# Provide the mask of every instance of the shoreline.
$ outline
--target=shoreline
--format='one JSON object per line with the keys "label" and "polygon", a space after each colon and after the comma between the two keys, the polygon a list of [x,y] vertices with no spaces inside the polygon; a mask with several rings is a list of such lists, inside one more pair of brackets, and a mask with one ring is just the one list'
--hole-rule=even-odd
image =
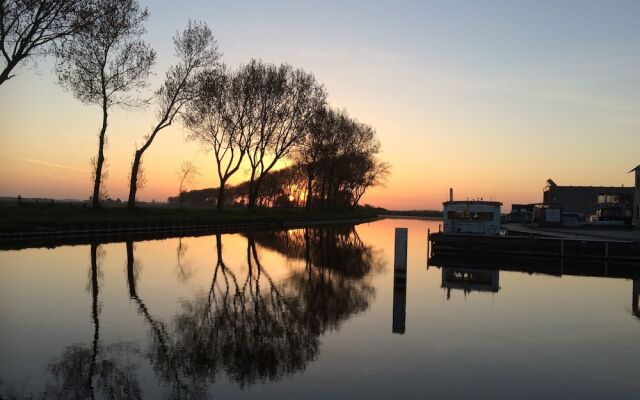
{"label": "shoreline", "polygon": [[119,242],[129,240],[156,240],[176,237],[203,236],[220,233],[234,233],[247,231],[292,229],[330,225],[357,224],[371,222],[380,219],[374,214],[341,213],[307,215],[303,213],[279,214],[271,215],[267,213],[257,214],[223,215],[211,215],[207,218],[196,218],[192,215],[188,218],[178,219],[174,218],[138,219],[121,220],[123,219],[96,221],[87,220],[79,222],[43,225],[45,229],[33,230],[14,230],[0,232],[0,250],[22,249],[37,247],[54,247],[64,245],[80,245],[98,242],[103,243]]}

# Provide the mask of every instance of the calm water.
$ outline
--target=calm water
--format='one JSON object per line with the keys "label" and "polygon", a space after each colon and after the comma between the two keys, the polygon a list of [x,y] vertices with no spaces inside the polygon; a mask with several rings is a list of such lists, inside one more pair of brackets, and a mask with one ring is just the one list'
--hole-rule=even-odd
{"label": "calm water", "polygon": [[[426,230],[437,230],[438,221],[385,220],[353,227],[242,234],[0,252],[0,398],[8,398],[320,398],[558,398],[635,399],[640,391],[640,319],[634,315],[632,280],[549,275],[502,271],[478,271],[466,282],[464,271],[426,267]],[[394,227],[409,227],[407,290],[397,283],[394,320]]]}

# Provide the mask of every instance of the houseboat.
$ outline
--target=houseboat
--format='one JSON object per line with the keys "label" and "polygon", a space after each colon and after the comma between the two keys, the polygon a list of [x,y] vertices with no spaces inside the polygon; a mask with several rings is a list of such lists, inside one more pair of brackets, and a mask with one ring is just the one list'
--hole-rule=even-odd
{"label": "houseboat", "polygon": [[443,203],[443,232],[446,234],[472,234],[494,236],[500,234],[501,228],[501,215],[500,211],[502,203],[495,201],[472,200],[460,201],[454,201],[452,191],[450,191],[450,200]]}

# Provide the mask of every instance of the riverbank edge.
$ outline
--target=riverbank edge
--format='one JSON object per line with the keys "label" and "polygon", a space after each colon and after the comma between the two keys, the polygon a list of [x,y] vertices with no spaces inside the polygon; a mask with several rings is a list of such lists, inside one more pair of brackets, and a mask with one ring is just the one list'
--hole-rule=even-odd
{"label": "riverbank edge", "polygon": [[238,219],[228,218],[194,219],[154,221],[122,221],[92,222],[78,223],[65,225],[63,229],[23,230],[18,230],[6,232],[0,232],[0,249],[18,249],[36,247],[54,247],[60,245],[80,245],[98,242],[102,243],[117,242],[127,240],[150,240],[176,237],[201,236],[219,233],[233,233],[258,230],[269,230],[296,229],[328,225],[347,225],[371,222],[379,219],[377,215],[369,214],[358,215],[352,213],[339,215],[331,214],[324,217],[319,213],[305,218],[305,214],[286,216],[257,215],[253,217],[245,215]]}

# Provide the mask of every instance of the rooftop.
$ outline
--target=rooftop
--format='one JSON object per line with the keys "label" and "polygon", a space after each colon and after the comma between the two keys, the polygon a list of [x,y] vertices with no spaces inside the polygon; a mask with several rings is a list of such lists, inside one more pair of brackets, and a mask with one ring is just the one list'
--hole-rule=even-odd
{"label": "rooftop", "polygon": [[475,205],[484,205],[501,206],[502,204],[501,202],[495,201],[473,200],[455,200],[453,201],[447,201],[443,202],[443,205],[466,204]]}

